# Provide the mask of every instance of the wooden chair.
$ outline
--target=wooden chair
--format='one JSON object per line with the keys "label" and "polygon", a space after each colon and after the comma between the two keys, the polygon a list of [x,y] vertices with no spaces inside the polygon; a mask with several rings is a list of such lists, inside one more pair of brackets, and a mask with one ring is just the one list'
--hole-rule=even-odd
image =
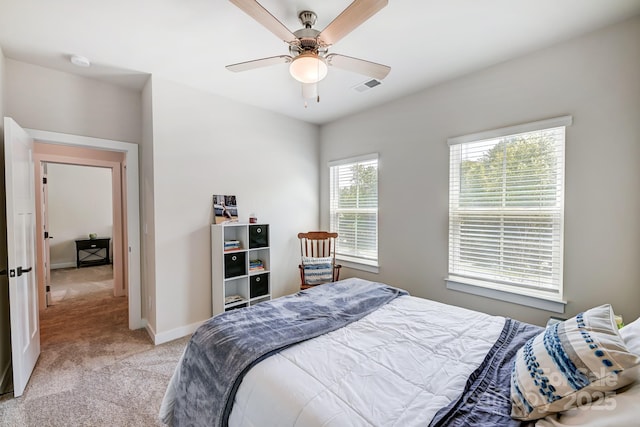
{"label": "wooden chair", "polygon": [[305,269],[302,262],[299,266],[301,282],[301,289],[306,289],[321,284],[339,280],[340,270],[342,266],[336,263],[335,258],[335,240],[338,236],[336,232],[316,231],[312,231],[305,233],[299,233],[298,237],[300,241],[301,253],[301,257],[322,258],[331,258],[331,263],[332,269],[331,276],[331,280],[327,280],[320,283],[308,284],[305,278]]}

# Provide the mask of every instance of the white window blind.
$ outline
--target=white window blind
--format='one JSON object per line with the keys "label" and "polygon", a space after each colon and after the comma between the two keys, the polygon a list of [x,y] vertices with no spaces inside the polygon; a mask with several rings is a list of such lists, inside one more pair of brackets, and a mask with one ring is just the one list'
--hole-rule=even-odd
{"label": "white window blind", "polygon": [[569,116],[489,132],[450,139],[449,272],[449,276],[505,286],[518,293],[540,292],[561,298],[562,292],[565,126],[572,122]]}
{"label": "white window blind", "polygon": [[329,163],[330,173],[330,225],[331,231],[337,232],[336,257],[358,263],[377,266],[378,258],[378,155],[374,154],[356,158],[346,159]]}

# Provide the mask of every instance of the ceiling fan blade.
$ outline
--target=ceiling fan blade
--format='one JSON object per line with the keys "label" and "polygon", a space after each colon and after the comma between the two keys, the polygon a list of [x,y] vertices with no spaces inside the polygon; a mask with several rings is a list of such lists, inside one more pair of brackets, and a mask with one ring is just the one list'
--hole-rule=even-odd
{"label": "ceiling fan blade", "polygon": [[325,57],[327,63],[331,66],[354,72],[375,78],[381,80],[387,76],[391,69],[391,67],[384,65],[364,60],[337,54],[330,54]]}
{"label": "ceiling fan blade", "polygon": [[327,26],[317,37],[323,45],[329,46],[334,44],[371,17],[388,4],[388,0],[354,0],[350,5]]}
{"label": "ceiling fan blade", "polygon": [[268,66],[291,62],[293,58],[288,55],[279,55],[281,56],[276,56],[249,61],[228,65],[225,67],[229,70],[235,72],[240,72]]}
{"label": "ceiling fan blade", "polygon": [[254,0],[229,0],[235,5],[253,18],[267,29],[273,33],[282,40],[287,43],[295,43],[297,39],[294,34],[260,4]]}

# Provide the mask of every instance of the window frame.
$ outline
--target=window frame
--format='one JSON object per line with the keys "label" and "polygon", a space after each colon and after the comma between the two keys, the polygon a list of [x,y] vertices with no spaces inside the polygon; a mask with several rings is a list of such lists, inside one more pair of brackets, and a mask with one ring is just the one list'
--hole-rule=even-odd
{"label": "window frame", "polygon": [[[334,231],[340,233],[336,228],[335,220],[334,203],[332,197],[334,189],[332,184],[334,174],[333,167],[350,166],[375,160],[376,162],[376,208],[362,208],[369,213],[375,212],[375,259],[370,259],[352,256],[338,252],[339,242],[336,242],[336,260],[339,260],[342,265],[346,267],[374,273],[379,273],[379,195],[378,191],[379,187],[379,155],[377,152],[369,154],[335,160],[328,162],[329,176],[329,225],[330,231]],[[356,207],[349,210],[361,210]]]}
{"label": "window frame", "polygon": [[[546,291],[484,278],[470,277],[462,272],[451,272],[450,264],[452,255],[452,249],[451,242],[455,228],[451,224],[451,218],[456,198],[453,185],[454,175],[454,162],[452,150],[450,148],[450,167],[449,190],[450,205],[449,210],[448,245],[449,256],[448,267],[448,274],[445,280],[448,289],[459,291],[560,313],[564,313],[564,307],[566,303],[563,299],[563,262],[564,238],[563,234],[564,226],[564,173],[566,161],[564,157],[564,152],[566,145],[566,128],[572,124],[572,116],[564,116],[470,134],[447,139],[449,147],[457,145],[507,137],[525,133],[564,127],[564,142],[562,148],[562,164],[558,166],[562,176],[561,181],[561,189],[557,192],[561,197],[559,227],[559,265],[553,265],[560,269],[559,278],[559,288],[555,291]],[[501,210],[503,215],[509,211],[510,207],[506,207]],[[460,192],[458,187],[457,196]]]}

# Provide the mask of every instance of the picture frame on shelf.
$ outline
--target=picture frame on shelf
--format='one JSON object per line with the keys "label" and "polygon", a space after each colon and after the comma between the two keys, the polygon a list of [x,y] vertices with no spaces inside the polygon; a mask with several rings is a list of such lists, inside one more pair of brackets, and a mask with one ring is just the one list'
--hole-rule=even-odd
{"label": "picture frame on shelf", "polygon": [[237,200],[235,195],[213,195],[214,224],[221,224],[233,222],[238,222],[238,215]]}

